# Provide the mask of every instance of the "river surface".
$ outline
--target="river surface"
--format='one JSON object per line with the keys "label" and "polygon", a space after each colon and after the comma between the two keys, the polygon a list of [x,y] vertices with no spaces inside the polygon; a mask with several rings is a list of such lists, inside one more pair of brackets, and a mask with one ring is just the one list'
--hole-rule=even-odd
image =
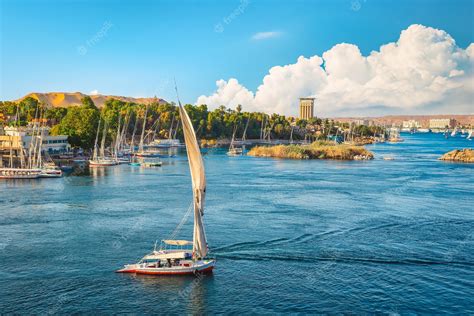
{"label": "river surface", "polygon": [[[245,313],[264,314],[287,313],[378,313],[391,314],[426,313],[473,314],[474,308],[474,164],[451,163],[437,160],[440,155],[452,149],[473,147],[474,142],[461,137],[446,139],[440,134],[402,134],[406,142],[366,146],[377,155],[374,161],[304,161],[241,157],[227,157],[222,149],[208,150],[204,156],[208,181],[205,221],[209,245],[218,262],[213,275],[201,277],[157,277],[113,273],[124,264],[134,262],[153,249],[155,240],[166,239],[182,219],[192,199],[189,171],[184,153],[163,160],[163,167],[156,169],[146,169],[124,165],[77,176],[31,181],[0,181],[0,313],[32,314],[113,313],[153,314],[162,313]],[[192,239],[192,217],[177,237]],[[395,160],[382,160],[389,155]]]}

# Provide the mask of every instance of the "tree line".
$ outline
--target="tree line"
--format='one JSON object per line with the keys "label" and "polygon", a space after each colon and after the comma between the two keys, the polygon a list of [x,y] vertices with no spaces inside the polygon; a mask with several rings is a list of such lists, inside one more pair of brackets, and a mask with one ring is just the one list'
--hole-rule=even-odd
{"label": "tree line", "polygon": [[[152,130],[154,136],[158,138],[170,138],[170,131],[178,138],[183,138],[182,131],[179,125],[178,107],[173,103],[154,102],[147,105],[112,99],[107,100],[100,110],[90,97],[86,95],[81,101],[80,105],[66,107],[52,107],[46,106],[34,98],[28,97],[19,102],[0,102],[0,111],[7,120],[5,124],[25,126],[36,118],[45,119],[52,135],[68,135],[70,144],[74,147],[79,147],[87,150],[93,147],[97,128],[100,120],[107,125],[107,137],[109,143],[115,138],[120,124],[121,128],[126,127],[126,134],[129,140],[135,129],[138,138],[144,122],[149,135]],[[348,124],[338,124],[333,121],[314,118],[307,120],[301,120],[287,117],[277,114],[270,115],[260,112],[245,112],[239,104],[234,110],[221,106],[214,110],[209,110],[206,105],[195,106],[187,103],[185,107],[191,119],[198,138],[203,139],[230,139],[235,132],[236,138],[242,138],[246,128],[246,139],[257,139],[264,137],[274,139],[289,139],[291,135],[295,140],[304,138],[308,132],[320,139],[329,134],[335,134],[339,128],[348,128]],[[369,128],[362,131],[368,135],[375,132]]]}

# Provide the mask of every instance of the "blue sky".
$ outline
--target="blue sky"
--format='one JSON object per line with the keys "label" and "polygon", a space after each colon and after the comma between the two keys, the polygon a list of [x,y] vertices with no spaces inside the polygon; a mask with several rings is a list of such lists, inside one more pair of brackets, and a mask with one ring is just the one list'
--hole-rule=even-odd
{"label": "blue sky", "polygon": [[397,40],[402,30],[416,23],[444,30],[454,38],[459,47],[465,48],[474,40],[474,1],[384,1],[362,0],[320,1],[260,1],[254,0],[242,1],[48,1],[1,0],[1,100],[16,99],[30,92],[79,91],[86,93],[97,89],[101,94],[136,96],[157,96],[174,101],[173,76],[177,79],[183,101],[193,103],[201,94],[210,95],[215,89],[215,80],[235,77],[247,88],[254,91],[272,66],[294,63],[299,56],[320,55],[336,44],[343,42],[356,44],[364,55],[379,49],[380,45]]}

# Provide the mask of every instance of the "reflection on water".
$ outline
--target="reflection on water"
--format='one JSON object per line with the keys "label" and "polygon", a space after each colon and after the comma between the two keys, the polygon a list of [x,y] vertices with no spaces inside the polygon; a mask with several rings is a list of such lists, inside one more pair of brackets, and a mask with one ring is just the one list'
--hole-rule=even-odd
{"label": "reflection on water", "polygon": [[205,314],[207,311],[207,295],[208,289],[212,284],[214,280],[213,274],[199,274],[191,276],[184,275],[182,276],[157,276],[134,274],[123,274],[123,278],[133,280],[142,286],[143,291],[151,295],[160,295],[171,310],[179,306],[185,307],[189,313],[198,314]]}

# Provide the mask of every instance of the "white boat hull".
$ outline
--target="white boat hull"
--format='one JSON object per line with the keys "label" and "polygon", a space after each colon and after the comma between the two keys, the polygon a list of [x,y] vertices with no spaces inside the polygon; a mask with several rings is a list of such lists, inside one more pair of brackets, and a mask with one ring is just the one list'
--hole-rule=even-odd
{"label": "white boat hull", "polygon": [[189,265],[184,264],[179,266],[163,267],[158,267],[146,263],[142,263],[127,265],[123,268],[115,272],[122,273],[133,273],[137,274],[160,275],[191,275],[199,273],[211,273],[215,265],[216,261],[211,259],[212,260],[207,260],[197,261]]}
{"label": "white boat hull", "polygon": [[118,163],[113,160],[100,160],[96,161],[94,160],[90,160],[89,162],[89,166],[92,167],[102,167],[111,166],[118,165],[116,164]]}
{"label": "white boat hull", "polygon": [[31,169],[11,168],[0,168],[0,179],[35,179],[40,177],[40,174],[41,170],[39,169]]}

